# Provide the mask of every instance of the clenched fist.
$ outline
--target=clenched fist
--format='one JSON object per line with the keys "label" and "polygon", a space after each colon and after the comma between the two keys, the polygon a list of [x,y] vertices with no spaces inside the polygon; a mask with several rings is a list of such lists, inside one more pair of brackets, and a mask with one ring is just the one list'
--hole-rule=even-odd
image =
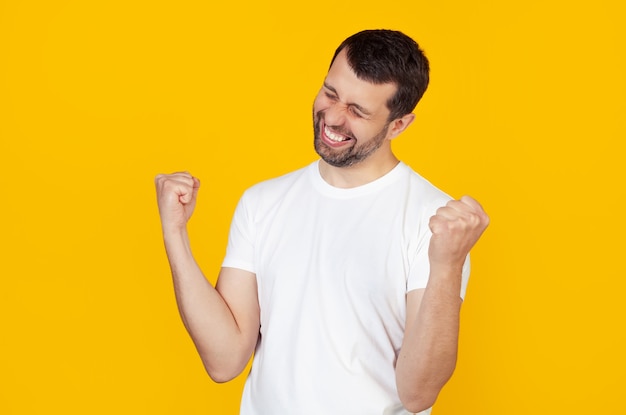
{"label": "clenched fist", "polygon": [[489,218],[479,203],[469,196],[464,196],[459,200],[452,200],[437,210],[435,215],[430,218],[429,226],[433,234],[430,241],[429,254],[431,269],[438,267],[444,269],[461,269],[466,257],[489,223]]}
{"label": "clenched fist", "polygon": [[194,210],[198,192],[200,185],[200,181],[187,172],[180,172],[166,175],[162,174],[156,176],[155,180],[157,195],[157,199],[163,231],[175,231],[184,229]]}

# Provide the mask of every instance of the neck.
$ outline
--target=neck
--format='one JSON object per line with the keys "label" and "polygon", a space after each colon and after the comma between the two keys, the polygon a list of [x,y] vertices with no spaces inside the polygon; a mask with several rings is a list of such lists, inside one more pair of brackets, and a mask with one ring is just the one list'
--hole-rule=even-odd
{"label": "neck", "polygon": [[320,159],[319,168],[320,174],[325,181],[332,186],[340,188],[351,188],[360,186],[371,182],[383,176],[392,170],[400,161],[390,152],[389,155],[381,160],[366,159],[352,166],[344,167],[335,167]]}

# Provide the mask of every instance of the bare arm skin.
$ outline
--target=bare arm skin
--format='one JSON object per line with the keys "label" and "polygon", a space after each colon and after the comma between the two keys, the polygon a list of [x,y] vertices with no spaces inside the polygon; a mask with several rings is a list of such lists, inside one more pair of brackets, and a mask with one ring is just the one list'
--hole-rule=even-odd
{"label": "bare arm skin", "polygon": [[165,246],[172,273],[177,303],[182,320],[194,343],[209,375],[215,382],[225,382],[237,376],[244,369],[252,354],[259,335],[260,318],[255,274],[234,268],[222,268],[215,288],[208,282],[193,257],[187,232],[187,223],[193,213],[200,184],[199,180],[186,173],[175,173],[170,175],[158,175],[155,180]]}
{"label": "bare arm skin", "polygon": [[451,201],[444,207],[440,208],[430,221],[432,235],[429,248],[430,276],[426,288],[409,292],[407,296],[407,313],[404,339],[396,367],[396,379],[399,396],[406,409],[412,412],[419,412],[432,406],[440,391],[451,376],[455,368],[458,348],[459,316],[462,301],[460,297],[462,267],[467,255],[489,223],[488,217],[478,202],[467,196],[457,200]]}

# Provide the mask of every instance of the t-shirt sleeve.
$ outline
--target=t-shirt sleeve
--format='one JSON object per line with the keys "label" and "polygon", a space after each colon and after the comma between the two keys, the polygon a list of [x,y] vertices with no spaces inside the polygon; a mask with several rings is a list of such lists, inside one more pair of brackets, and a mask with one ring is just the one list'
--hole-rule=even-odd
{"label": "t-shirt sleeve", "polygon": [[236,268],[251,272],[256,274],[254,255],[254,223],[250,205],[249,194],[246,192],[239,201],[234,213],[230,228],[226,253],[225,257],[222,263],[222,267],[227,267]]}
{"label": "t-shirt sleeve", "polygon": [[[425,288],[428,282],[430,270],[430,267],[428,259],[428,246],[425,250],[425,255],[419,254],[412,266],[409,275],[407,283],[407,292],[416,289]],[[466,292],[470,273],[470,255],[468,254],[464,263],[462,271],[462,277],[460,297],[464,300]]]}

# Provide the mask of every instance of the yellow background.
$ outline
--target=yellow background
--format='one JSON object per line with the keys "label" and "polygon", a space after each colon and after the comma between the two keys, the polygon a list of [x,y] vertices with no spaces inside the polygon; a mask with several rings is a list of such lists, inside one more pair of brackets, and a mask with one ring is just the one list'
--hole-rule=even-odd
{"label": "yellow background", "polygon": [[455,198],[468,192],[485,204],[493,223],[473,253],[473,273],[463,311],[459,365],[435,407],[434,414],[625,414],[626,335],[624,328],[624,160],[626,76],[624,2],[617,0],[571,1],[368,1],[273,2],[0,0],[0,319],[0,414],[236,414],[243,378],[221,386],[209,381],[177,315],[155,204],[153,178],[156,173],[187,169],[202,179],[203,185],[191,232],[196,255],[210,280],[214,280],[223,255],[231,214],[241,192],[253,183],[295,169],[313,160],[311,106],[336,45],[360,29],[384,27],[401,30],[416,38],[432,61],[432,84],[416,111],[417,121],[394,145],[398,156]]}

